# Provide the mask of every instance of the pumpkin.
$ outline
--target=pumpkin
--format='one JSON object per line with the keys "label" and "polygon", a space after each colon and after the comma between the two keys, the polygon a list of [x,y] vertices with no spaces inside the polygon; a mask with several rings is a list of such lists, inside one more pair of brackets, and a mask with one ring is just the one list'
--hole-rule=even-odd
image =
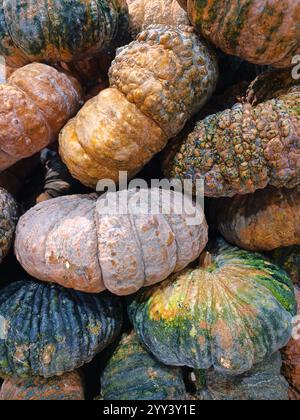
{"label": "pumpkin", "polygon": [[[105,195],[99,198],[95,195],[76,195],[58,198],[40,203],[21,217],[16,233],[15,250],[17,258],[26,271],[40,280],[58,283],[66,287],[90,293],[96,293],[108,289],[115,294],[122,295],[133,293],[142,287],[162,281],[175,271],[180,271],[199,256],[207,242],[208,229],[201,206],[194,208],[190,200],[186,198],[186,206],[181,214],[176,210],[182,202],[182,193],[157,189],[137,191],[133,189]],[[170,210],[162,211],[140,211],[138,205],[147,206],[149,199],[164,205],[170,202]],[[196,225],[189,225],[190,213],[197,208]],[[119,214],[112,206],[115,202],[123,206]]]}
{"label": "pumpkin", "polygon": [[60,135],[60,154],[72,175],[87,186],[95,187],[99,180],[108,178],[115,181],[119,181],[119,171],[127,171],[129,177],[133,177],[154,155],[163,149],[169,139],[181,130],[189,117],[198,111],[210,96],[214,89],[217,77],[217,66],[215,58],[197,38],[190,28],[182,29],[160,25],[152,25],[138,36],[136,41],[117,51],[117,56],[110,69],[110,88],[102,91],[99,95],[87,102],[75,118],[66,125]]}
{"label": "pumpkin", "polygon": [[1,133],[0,144],[0,170],[4,170],[19,160],[33,155],[55,140],[60,130],[64,125],[77,111],[81,103],[81,88],[75,79],[64,74],[49,66],[37,63],[33,63],[15,71],[9,79],[7,84],[0,85],[0,129]]}
{"label": "pumpkin", "polygon": [[195,182],[198,178],[203,179],[205,184],[205,195],[211,197],[231,197],[237,194],[247,194],[270,185],[279,188],[295,188],[300,182],[300,85],[294,80],[294,85],[284,90],[274,93],[274,99],[269,99],[255,106],[250,103],[238,103],[230,109],[209,116],[197,123],[194,130],[183,142],[175,157],[164,166],[164,172],[169,178],[191,179]]}
{"label": "pumpkin", "polygon": [[84,393],[83,382],[80,374],[76,370],[58,377],[48,378],[48,379],[37,377],[21,381],[11,378],[5,380],[0,391],[0,400],[12,401],[13,400],[25,401],[32,400],[40,400],[44,401],[51,400],[84,400]]}
{"label": "pumpkin", "polygon": [[175,274],[161,284],[141,291],[131,299],[128,311],[139,339],[153,354],[156,358],[167,365],[180,366],[187,366],[197,369],[207,369],[214,367],[218,372],[236,376],[247,371],[286,345],[291,336],[292,328],[292,318],[296,312],[294,292],[291,281],[287,274],[261,255],[231,247],[220,239],[211,254],[205,250],[200,259],[200,268],[183,270],[181,273]]}
{"label": "pumpkin", "polygon": [[152,24],[160,24],[173,26],[177,27],[181,25],[191,26],[187,14],[178,3],[177,0],[128,0],[129,14],[129,22],[130,32],[133,38],[134,38],[142,31],[148,28]]}
{"label": "pumpkin", "polygon": [[142,347],[134,333],[123,336],[121,341],[109,360],[101,376],[101,392],[104,400],[178,400],[185,399],[186,391],[183,380],[183,376],[180,368],[165,366],[159,362]]}
{"label": "pumpkin", "polygon": [[62,0],[47,2],[20,0],[11,1],[1,0],[0,5],[0,54],[6,57],[8,63],[17,66],[36,61],[42,61],[50,63],[56,63],[60,61],[70,61],[92,55],[111,44],[118,43],[126,36],[128,28],[128,8],[125,0],[89,0],[85,1],[79,0],[66,1]]}
{"label": "pumpkin", "polygon": [[[291,399],[296,399],[300,400],[300,334],[299,322],[295,324],[293,337],[288,344],[282,351],[283,361],[283,373],[290,385],[290,395]],[[300,315],[300,288],[296,286],[295,291],[298,304],[298,318]]]}
{"label": "pumpkin", "polygon": [[300,246],[293,246],[285,248],[280,248],[273,251],[270,256],[275,262],[277,264],[283,268],[289,274],[292,279],[294,284],[300,284]]}
{"label": "pumpkin", "polygon": [[9,251],[13,240],[14,234],[18,219],[18,206],[14,198],[4,189],[0,187],[0,263],[1,263]]}
{"label": "pumpkin", "polygon": [[[206,371],[196,371],[195,374],[198,398],[200,400],[265,400],[288,400],[288,384],[281,374],[282,360],[279,352],[276,352],[272,357],[253,367],[250,371],[238,376],[231,376],[217,372],[213,369]],[[205,385],[203,386],[203,381]]]}
{"label": "pumpkin", "polygon": [[300,53],[300,29],[298,24],[300,19],[300,7],[299,2],[292,0],[279,1],[257,0],[235,0],[231,1],[219,0],[180,0],[179,3],[186,8],[191,22],[204,37],[228,54],[239,56],[252,63],[268,65],[275,67],[291,67],[293,57]]}
{"label": "pumpkin", "polygon": [[96,354],[100,352],[116,338],[122,325],[122,309],[118,298],[105,293],[98,296],[85,294],[65,289],[57,285],[53,285],[27,280],[20,280],[0,289],[0,376],[25,379],[34,376],[39,376],[47,378],[75,370],[92,359]]}
{"label": "pumpkin", "polygon": [[300,244],[300,231],[299,227],[300,219],[300,185],[293,190],[283,189],[269,188],[257,191],[253,194],[215,200],[212,205],[215,221],[220,233],[224,236],[227,241],[244,249],[258,251],[270,251],[277,248]]}

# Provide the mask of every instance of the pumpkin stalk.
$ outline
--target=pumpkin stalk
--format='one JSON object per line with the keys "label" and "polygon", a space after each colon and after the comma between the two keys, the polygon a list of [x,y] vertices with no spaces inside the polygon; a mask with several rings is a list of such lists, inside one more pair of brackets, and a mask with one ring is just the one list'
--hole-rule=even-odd
{"label": "pumpkin stalk", "polygon": [[211,266],[213,262],[212,260],[212,256],[210,252],[209,251],[205,251],[200,255],[199,262],[199,267],[205,269],[209,268]]}

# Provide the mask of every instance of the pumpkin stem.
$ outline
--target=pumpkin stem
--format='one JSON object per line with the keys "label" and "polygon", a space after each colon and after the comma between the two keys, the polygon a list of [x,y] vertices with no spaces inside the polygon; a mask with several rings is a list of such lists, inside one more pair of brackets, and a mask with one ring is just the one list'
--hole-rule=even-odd
{"label": "pumpkin stem", "polygon": [[203,251],[201,255],[200,254],[199,263],[200,268],[206,269],[207,268],[211,266],[213,262],[212,260],[212,256],[210,252],[208,251]]}

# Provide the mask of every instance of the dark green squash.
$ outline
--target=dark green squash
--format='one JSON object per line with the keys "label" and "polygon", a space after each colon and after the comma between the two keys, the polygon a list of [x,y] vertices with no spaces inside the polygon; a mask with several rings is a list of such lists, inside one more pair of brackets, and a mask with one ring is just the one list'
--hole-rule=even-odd
{"label": "dark green squash", "polygon": [[8,252],[12,243],[16,226],[18,219],[18,207],[16,202],[12,196],[4,189],[0,187],[0,264]]}
{"label": "dark green squash", "polygon": [[292,246],[290,247],[277,249],[270,254],[272,259],[287,272],[291,277],[294,283],[300,285],[300,246]]}
{"label": "dark green squash", "polygon": [[140,291],[129,304],[129,314],[139,338],[158,360],[168,365],[181,366],[185,365],[197,369],[208,369],[213,366],[218,372],[234,375],[242,374],[287,344],[292,332],[292,319],[296,312],[296,303],[292,283],[287,274],[260,254],[248,252],[230,246],[220,239],[212,254],[204,253],[200,259],[201,267],[197,269],[187,269],[178,274],[173,275],[159,285]]}
{"label": "dark green squash", "polygon": [[92,360],[95,355],[100,352],[114,340],[119,333],[122,323],[122,312],[120,302],[117,297],[104,293],[100,295],[89,295],[65,289],[59,286],[40,283],[28,280],[24,280],[11,284],[0,291],[0,376],[26,378],[34,376],[41,376],[47,378],[65,373],[73,370]]}

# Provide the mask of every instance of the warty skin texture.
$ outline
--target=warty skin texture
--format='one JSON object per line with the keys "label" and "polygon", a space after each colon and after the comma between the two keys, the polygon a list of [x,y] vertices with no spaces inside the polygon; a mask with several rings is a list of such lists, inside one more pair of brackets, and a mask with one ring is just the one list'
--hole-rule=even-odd
{"label": "warty skin texture", "polygon": [[1,263],[9,251],[13,241],[15,230],[19,215],[18,205],[14,198],[4,189],[0,187],[0,263]]}

